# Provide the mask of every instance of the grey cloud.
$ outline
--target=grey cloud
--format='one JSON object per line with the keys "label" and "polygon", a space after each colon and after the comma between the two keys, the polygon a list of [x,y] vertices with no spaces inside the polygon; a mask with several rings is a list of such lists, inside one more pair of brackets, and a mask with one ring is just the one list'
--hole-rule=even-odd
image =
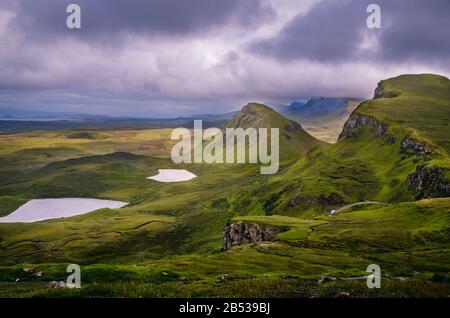
{"label": "grey cloud", "polygon": [[[332,0],[330,1],[322,1],[315,6],[305,15],[298,15],[286,25],[276,37],[258,42],[253,44],[252,50],[257,53],[271,55],[283,60],[293,60],[301,58],[306,58],[311,60],[328,61],[332,61],[345,58],[352,54],[356,49],[359,37],[358,31],[365,22],[365,11],[361,2],[341,1]],[[362,11],[362,15],[357,13]]]}
{"label": "grey cloud", "polygon": [[[417,0],[373,0],[382,6],[384,29],[375,31],[381,50],[373,52],[362,52],[358,50],[367,15],[365,8],[369,0],[329,0],[300,2],[300,0],[134,0],[130,1],[108,0],[0,0],[0,107],[24,107],[124,115],[129,114],[151,114],[169,116],[185,114],[231,111],[230,105],[238,107],[250,100],[267,101],[274,99],[301,99],[313,96],[340,96],[370,97],[376,84],[382,79],[405,73],[432,72],[450,76],[450,66],[441,64],[449,58],[448,21],[448,0],[421,1]],[[65,7],[70,2],[81,3],[82,9],[83,27],[81,31],[68,31],[65,26]],[[253,44],[250,50],[244,49],[257,39],[272,34],[284,23],[286,18],[300,12],[304,15],[295,16],[275,37]],[[281,3],[288,3],[289,16],[278,15],[274,18],[270,3],[276,10]],[[6,10],[17,14],[11,21]],[[309,5],[317,4],[308,11]]]}
{"label": "grey cloud", "polygon": [[[264,0],[148,0],[73,0],[23,0],[19,1],[6,0],[4,7],[14,10],[17,15],[14,21],[15,28],[23,31],[30,40],[53,39],[58,36],[78,36],[84,40],[93,39],[97,40],[105,38],[112,42],[111,37],[118,39],[120,35],[129,33],[138,35],[159,36],[176,36],[194,33],[202,34],[228,24],[243,28],[251,28],[274,17],[275,13],[271,6]],[[78,3],[82,10],[82,28],[76,32],[68,30],[65,23],[67,17],[66,8],[71,3]]]}
{"label": "grey cloud", "polygon": [[380,37],[380,47],[379,58],[382,60],[396,61],[401,60],[409,60],[422,61],[433,64],[444,64],[450,68],[450,0],[419,1],[421,0],[397,1],[386,2],[385,29]]}
{"label": "grey cloud", "polygon": [[[250,45],[250,50],[256,54],[271,56],[283,61],[302,59],[307,59],[325,62],[361,59],[385,62],[394,62],[414,59],[429,63],[440,62],[449,65],[450,37],[450,0],[425,1],[421,0],[323,0],[304,15],[298,15],[286,25],[276,37],[259,41]],[[368,16],[366,9],[369,3],[376,3],[380,5],[382,10],[382,29],[369,30],[366,26],[366,20]],[[358,50],[363,40],[364,31],[378,40],[378,49],[373,52],[362,52]]]}

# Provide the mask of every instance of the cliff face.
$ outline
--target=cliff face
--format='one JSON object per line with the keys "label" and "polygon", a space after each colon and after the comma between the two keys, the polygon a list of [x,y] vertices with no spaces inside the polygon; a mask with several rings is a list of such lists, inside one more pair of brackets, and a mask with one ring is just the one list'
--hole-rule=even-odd
{"label": "cliff face", "polygon": [[[396,142],[396,138],[387,134],[388,126],[380,121],[373,117],[368,115],[364,115],[357,112],[353,112],[345,124],[343,130],[338,138],[341,139],[356,136],[359,128],[366,126],[370,127],[373,134],[378,138],[385,138],[392,143]],[[394,98],[400,95],[399,93],[392,91],[386,91],[383,86],[383,82],[380,82],[375,90],[373,99],[388,98]]]}
{"label": "cliff face", "polygon": [[399,93],[391,91],[386,91],[384,90],[382,82],[380,82],[375,90],[374,95],[374,99],[385,98],[394,98],[400,95],[399,94]]}
{"label": "cliff face", "polygon": [[384,92],[383,88],[380,82],[375,90],[374,95],[374,99],[383,98]]}
{"label": "cliff face", "polygon": [[416,155],[423,156],[428,156],[432,154],[431,150],[426,146],[418,141],[408,136],[407,136],[402,140],[401,144],[401,148],[404,150],[408,151],[413,151]]}
{"label": "cliff face", "polygon": [[369,127],[374,135],[378,138],[382,138],[387,137],[390,139],[395,138],[387,135],[388,126],[386,124],[382,123],[373,117],[353,112],[345,124],[342,132],[339,137],[339,139],[347,138],[356,136],[359,129],[365,126]]}
{"label": "cliff face", "polygon": [[249,243],[258,243],[264,241],[274,241],[276,237],[280,230],[274,227],[270,226],[264,226],[256,224],[246,224],[242,222],[227,224],[224,231],[223,240],[223,250],[225,251],[231,248],[231,247]]}
{"label": "cliff face", "polygon": [[450,181],[444,175],[441,168],[437,167],[433,167],[429,168],[422,166],[417,167],[416,172],[408,176],[407,181],[407,185],[409,189],[415,196],[417,200],[426,198],[449,197],[450,195]]}

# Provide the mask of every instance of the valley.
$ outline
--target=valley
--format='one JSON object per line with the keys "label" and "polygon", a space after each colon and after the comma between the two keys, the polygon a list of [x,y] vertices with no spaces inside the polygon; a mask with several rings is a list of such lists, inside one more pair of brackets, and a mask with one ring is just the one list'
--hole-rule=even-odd
{"label": "valley", "polygon": [[[30,131],[0,135],[0,216],[5,217],[30,200],[54,198],[90,198],[127,202],[121,209],[102,209],[76,216],[30,223],[0,223],[0,297],[338,297],[344,292],[353,297],[448,297],[450,290],[450,105],[450,80],[441,76],[426,74],[402,76],[380,82],[373,99],[360,103],[346,118],[335,144],[323,142],[299,124],[261,104],[249,103],[222,127],[280,128],[280,166],[277,175],[261,175],[259,165],[245,164],[172,163],[170,152],[176,142],[170,139],[171,129],[104,128],[100,129],[73,128],[56,130]],[[82,267],[82,289],[47,288],[48,281],[65,281],[65,268],[72,262]],[[366,267],[377,263],[382,269],[382,289],[368,289],[365,280],[355,279],[367,275]],[[179,182],[159,182],[150,178],[175,169],[188,172],[196,176]],[[350,205],[374,200],[383,204]],[[331,210],[340,211],[335,216],[328,215]]]}

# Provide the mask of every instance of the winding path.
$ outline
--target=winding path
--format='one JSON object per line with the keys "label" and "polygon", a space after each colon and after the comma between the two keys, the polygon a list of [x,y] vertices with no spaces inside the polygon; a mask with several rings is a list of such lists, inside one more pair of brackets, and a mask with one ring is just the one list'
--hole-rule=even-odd
{"label": "winding path", "polygon": [[[336,210],[329,212],[330,215],[334,215],[347,209],[357,206],[366,205],[382,204],[383,205],[392,205],[388,203],[379,202],[375,201],[365,201],[363,202],[359,202],[348,205],[347,205]],[[334,214],[332,212],[334,211]]]}

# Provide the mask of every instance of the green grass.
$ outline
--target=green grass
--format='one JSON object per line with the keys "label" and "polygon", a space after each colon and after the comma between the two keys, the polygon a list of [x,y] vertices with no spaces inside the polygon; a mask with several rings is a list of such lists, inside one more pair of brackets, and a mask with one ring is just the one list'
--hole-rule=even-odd
{"label": "green grass", "polygon": [[[448,165],[447,144],[449,135],[440,118],[448,117],[447,96],[439,78],[425,76],[409,86],[403,81],[412,82],[408,77],[382,83],[385,90],[396,90],[401,96],[364,103],[357,109],[389,123],[389,133],[398,137],[395,143],[374,137],[369,129],[361,129],[356,137],[341,140],[332,146],[313,141],[300,150],[297,145],[307,133],[300,131],[300,138],[287,139],[282,148],[287,152],[278,174],[273,176],[259,175],[259,165],[174,165],[168,157],[171,144],[167,130],[34,132],[0,137],[0,213],[5,216],[29,199],[53,197],[90,197],[127,201],[129,205],[121,209],[111,210],[105,209],[74,217],[26,224],[0,224],[0,297],[309,297],[334,297],[344,290],[357,297],[445,297],[450,294],[448,279],[450,270],[450,198],[415,201],[404,180],[419,164]],[[240,246],[221,252],[224,226],[230,221],[276,226],[282,230],[275,241]],[[82,265],[82,290],[57,290],[45,288],[45,283],[54,280],[66,280],[65,266],[70,262]],[[146,179],[160,168],[185,168],[199,176],[189,182],[166,184]],[[413,154],[401,152],[400,143],[406,132],[433,147],[433,159],[428,163]],[[285,126],[289,121],[256,104],[256,115],[240,119],[262,125]],[[366,289],[364,281],[352,279],[366,275],[367,266],[374,263],[382,267],[383,289],[376,291]],[[354,207],[331,218],[325,212],[346,204],[366,200],[389,202],[394,204]],[[426,101],[439,106],[428,122],[421,117],[415,120],[421,104]],[[25,266],[44,273],[41,278],[22,271]],[[336,276],[336,281],[318,284],[322,276]],[[400,122],[396,112],[407,113],[406,107],[413,109]]]}

